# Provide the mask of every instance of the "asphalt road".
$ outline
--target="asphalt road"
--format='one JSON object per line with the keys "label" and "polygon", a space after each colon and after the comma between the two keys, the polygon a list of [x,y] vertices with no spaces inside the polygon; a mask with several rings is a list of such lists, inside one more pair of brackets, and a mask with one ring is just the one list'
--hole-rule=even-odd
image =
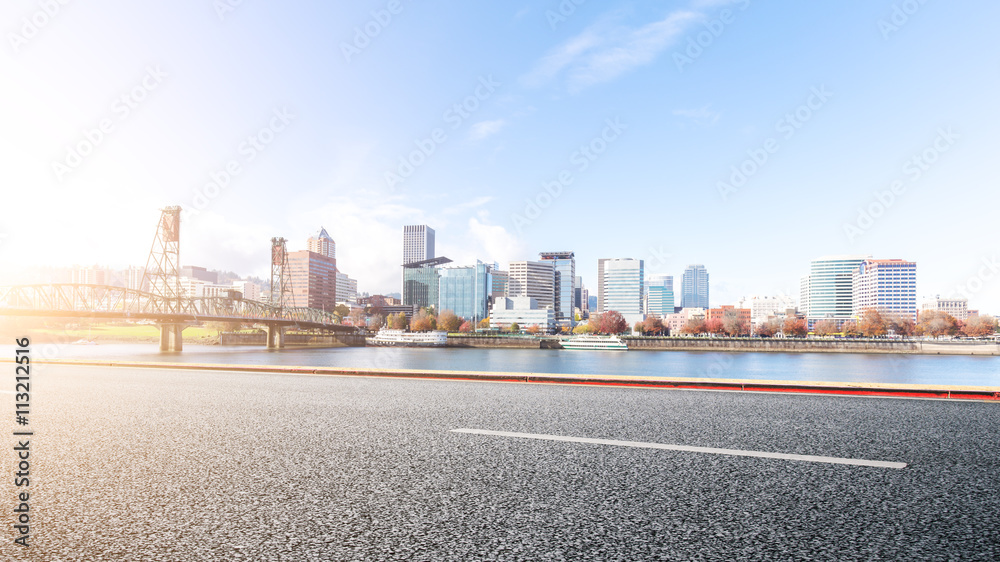
{"label": "asphalt road", "polygon": [[[31,548],[13,546],[14,455],[7,446],[0,489],[1,559],[56,560],[1000,560],[1000,403],[962,402],[596,387],[270,375],[162,370],[49,366],[36,372],[32,389]],[[907,463],[905,468],[886,468],[453,432],[460,428]],[[13,412],[13,394],[0,394],[1,411]]]}

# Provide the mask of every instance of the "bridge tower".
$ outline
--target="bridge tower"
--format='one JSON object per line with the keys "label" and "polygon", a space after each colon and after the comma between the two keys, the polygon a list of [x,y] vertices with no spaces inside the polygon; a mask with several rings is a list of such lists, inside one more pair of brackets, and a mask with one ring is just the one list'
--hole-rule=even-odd
{"label": "bridge tower", "polygon": [[[271,241],[271,271],[270,294],[270,304],[277,308],[280,317],[286,307],[294,306],[294,299],[292,291],[288,261],[286,239],[281,237],[273,237]],[[267,324],[267,347],[271,349],[284,347],[284,328],[275,324]]]}
{"label": "bridge tower", "polygon": [[[162,209],[157,229],[143,275],[143,282],[141,286],[147,286],[150,293],[157,297],[146,304],[166,313],[181,313],[181,299],[179,247],[180,222],[181,206],[171,206]],[[181,351],[182,347],[181,333],[185,326],[181,324],[164,324],[160,323],[160,351]]]}

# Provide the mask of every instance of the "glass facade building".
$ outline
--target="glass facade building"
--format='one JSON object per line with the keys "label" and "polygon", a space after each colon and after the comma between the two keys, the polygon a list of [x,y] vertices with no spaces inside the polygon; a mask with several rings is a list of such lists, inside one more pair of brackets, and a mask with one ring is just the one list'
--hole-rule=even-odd
{"label": "glass facade building", "polygon": [[654,315],[660,318],[664,318],[668,315],[674,313],[674,304],[673,277],[669,275],[652,275],[647,280],[646,314]]}
{"label": "glass facade building", "polygon": [[683,274],[682,283],[681,308],[709,308],[709,275],[705,267],[699,264],[689,265]]}
{"label": "glass facade building", "polygon": [[439,303],[439,293],[440,271],[438,266],[452,262],[447,258],[441,257],[411,263],[403,265],[403,305],[414,306],[419,308],[434,307],[436,311],[440,312]]}
{"label": "glass facade building", "polygon": [[854,313],[853,296],[853,274],[869,256],[830,256],[811,261],[809,276],[801,284],[802,292],[800,303],[811,327],[817,321],[827,319],[835,320],[839,323],[852,318]]}
{"label": "glass facade building", "polygon": [[916,272],[916,263],[897,259],[880,260],[876,259],[865,259],[853,273],[853,314],[857,319],[868,309],[874,309],[885,315],[896,316],[916,321],[917,317]]}
{"label": "glass facade building", "polygon": [[551,262],[554,271],[553,288],[553,306],[557,324],[573,327],[574,321],[574,288],[576,277],[574,252],[541,252],[540,257],[543,262]]}
{"label": "glass facade building", "polygon": [[490,267],[486,264],[479,262],[474,266],[445,268],[439,270],[439,311],[450,310],[463,319],[470,320],[475,324],[488,317],[493,283]]}
{"label": "glass facade building", "polygon": [[630,258],[610,259],[604,262],[604,303],[605,311],[616,311],[622,314],[630,326],[636,322],[643,320],[644,268],[644,261]]}

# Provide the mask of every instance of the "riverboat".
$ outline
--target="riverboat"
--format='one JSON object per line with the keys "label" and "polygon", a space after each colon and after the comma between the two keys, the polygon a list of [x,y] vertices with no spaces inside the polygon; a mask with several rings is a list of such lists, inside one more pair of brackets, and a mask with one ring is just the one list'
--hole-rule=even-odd
{"label": "riverboat", "polygon": [[407,332],[403,330],[393,329],[381,329],[374,337],[366,339],[369,345],[380,346],[415,347],[442,347],[446,345],[447,341],[447,332],[443,331],[417,332]]}
{"label": "riverboat", "polygon": [[560,344],[563,349],[578,350],[611,350],[624,351],[628,350],[627,344],[616,336],[581,335],[567,339],[560,340]]}

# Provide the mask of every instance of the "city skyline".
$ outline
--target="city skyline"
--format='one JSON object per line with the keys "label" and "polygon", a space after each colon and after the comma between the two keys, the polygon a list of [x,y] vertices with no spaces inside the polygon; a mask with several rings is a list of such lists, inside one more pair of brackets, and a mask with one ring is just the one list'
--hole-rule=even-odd
{"label": "city skyline", "polygon": [[[988,22],[1000,14],[996,3],[927,4],[893,24],[893,3],[852,1],[834,6],[705,1],[678,2],[669,6],[620,2],[576,5],[572,14],[561,14],[557,3],[510,6],[409,5],[380,25],[374,18],[384,1],[345,6],[244,4],[220,14],[210,6],[181,5],[161,14],[95,1],[83,9],[68,6],[32,35],[20,23],[41,9],[34,3],[6,3],[0,11],[12,25],[0,67],[17,87],[0,92],[10,129],[0,142],[0,179],[13,210],[0,217],[0,256],[7,264],[4,282],[31,265],[142,265],[159,207],[181,205],[184,261],[266,278],[269,238],[278,235],[299,243],[323,224],[339,245],[338,262],[369,293],[398,292],[399,266],[383,248],[396,246],[400,225],[429,224],[437,230],[437,252],[463,264],[521,261],[556,247],[576,251],[577,272],[594,291],[598,257],[627,255],[645,261],[647,273],[679,276],[688,263],[703,263],[713,273],[712,302],[731,303],[748,294],[798,294],[797,282],[816,256],[847,254],[904,257],[922,265],[917,295],[967,296],[982,311],[1000,311],[1000,269],[991,243],[1000,193],[984,187],[1000,142],[994,133],[998,110],[990,99],[1000,80]],[[110,26],[129,30],[134,37],[93,40]],[[510,49],[495,49],[515,36],[523,39]],[[377,35],[359,36],[373,20]],[[608,231],[586,227],[604,219]]]}

